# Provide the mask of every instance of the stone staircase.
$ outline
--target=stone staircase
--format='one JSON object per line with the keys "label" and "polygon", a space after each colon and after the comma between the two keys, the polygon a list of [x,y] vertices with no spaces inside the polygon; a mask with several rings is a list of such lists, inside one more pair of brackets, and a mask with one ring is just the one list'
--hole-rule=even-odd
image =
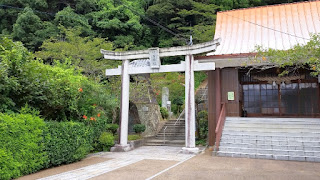
{"label": "stone staircase", "polygon": [[145,145],[148,146],[184,146],[185,144],[185,120],[183,119],[178,120],[180,121],[174,120],[168,120],[158,134],[155,136],[147,139]]}
{"label": "stone staircase", "polygon": [[320,162],[320,119],[306,118],[251,118],[227,117],[222,135],[219,151],[217,153],[218,156],[240,157],[283,160],[305,161],[316,162]]}

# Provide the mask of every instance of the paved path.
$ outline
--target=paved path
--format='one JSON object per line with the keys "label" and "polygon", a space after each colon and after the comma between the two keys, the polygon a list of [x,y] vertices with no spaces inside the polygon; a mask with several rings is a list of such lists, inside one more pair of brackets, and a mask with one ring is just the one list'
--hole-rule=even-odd
{"label": "paved path", "polygon": [[[194,155],[180,153],[182,147],[159,147],[145,146],[126,153],[120,152],[105,152],[99,153],[92,155],[94,157],[99,158],[97,157],[112,159],[107,161],[80,168],[70,171],[43,178],[39,179],[42,180],[84,180],[96,177],[115,170],[121,168],[125,167],[143,160],[151,160],[174,161],[177,163],[182,162],[194,156]],[[169,163],[170,166],[173,163]]]}
{"label": "paved path", "polygon": [[173,180],[216,179],[221,180],[229,179],[260,180],[258,179],[275,180],[314,180],[320,179],[320,163],[269,160],[240,158],[220,157],[215,157],[211,156],[211,152],[208,150],[204,153],[196,156],[178,153],[181,151],[181,147],[141,147],[132,151],[123,153],[116,153],[106,152],[94,154],[83,161],[69,165],[54,168],[20,178],[21,180],[46,179],[50,180],[77,179],[81,180],[85,179],[100,180],[152,180]]}

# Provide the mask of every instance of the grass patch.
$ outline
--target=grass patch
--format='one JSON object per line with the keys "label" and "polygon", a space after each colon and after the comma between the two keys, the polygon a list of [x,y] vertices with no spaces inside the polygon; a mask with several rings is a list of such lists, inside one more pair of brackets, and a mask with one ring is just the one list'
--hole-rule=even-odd
{"label": "grass patch", "polygon": [[142,138],[138,135],[128,135],[128,139],[129,141],[141,139]]}

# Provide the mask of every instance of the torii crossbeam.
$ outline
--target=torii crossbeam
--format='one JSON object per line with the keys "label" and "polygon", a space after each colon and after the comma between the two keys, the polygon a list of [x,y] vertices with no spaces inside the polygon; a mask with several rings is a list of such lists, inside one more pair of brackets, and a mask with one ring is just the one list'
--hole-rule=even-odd
{"label": "torii crossbeam", "polygon": [[[106,76],[120,75],[122,76],[121,97],[121,106],[120,131],[119,138],[120,142],[112,148],[112,151],[129,151],[131,149],[127,141],[128,134],[129,104],[129,85],[130,75],[135,74],[157,73],[168,72],[185,72],[185,143],[185,147],[183,148],[183,152],[188,153],[197,153],[199,150],[195,146],[195,108],[194,85],[194,71],[204,71],[215,70],[215,63],[198,63],[198,61],[194,61],[193,54],[198,54],[215,51],[220,42],[220,38],[212,41],[191,46],[185,46],[166,48],[151,48],[146,50],[119,52],[101,50],[101,52],[104,56],[105,59],[114,60],[123,60],[122,65],[115,69],[106,69]],[[160,57],[179,56],[184,55],[186,59],[179,64],[167,65],[161,65]],[[148,61],[144,60],[136,61],[130,64],[130,60],[136,60],[138,59],[149,59]]]}

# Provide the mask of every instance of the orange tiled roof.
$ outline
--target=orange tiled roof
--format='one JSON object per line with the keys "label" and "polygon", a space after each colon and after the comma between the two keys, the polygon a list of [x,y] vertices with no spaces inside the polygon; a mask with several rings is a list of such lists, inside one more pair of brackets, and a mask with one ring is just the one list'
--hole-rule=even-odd
{"label": "orange tiled roof", "polygon": [[282,50],[290,49],[297,44],[306,44],[310,38],[310,33],[320,33],[320,1],[307,1],[305,2],[267,6],[244,9],[218,12],[217,17],[215,36],[214,38],[221,38],[221,42],[214,55],[222,55],[235,54],[250,53],[254,51],[256,45],[262,46],[264,48],[270,48]]}

